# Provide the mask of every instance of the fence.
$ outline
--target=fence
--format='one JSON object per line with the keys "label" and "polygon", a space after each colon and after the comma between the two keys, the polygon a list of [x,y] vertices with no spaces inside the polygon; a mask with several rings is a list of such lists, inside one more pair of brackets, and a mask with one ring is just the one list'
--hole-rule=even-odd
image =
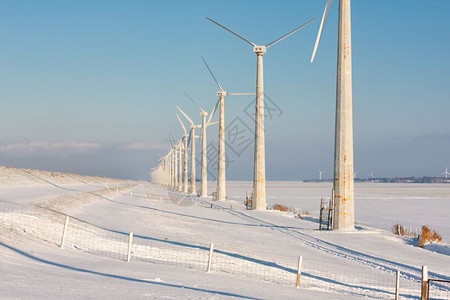
{"label": "fence", "polygon": [[[201,271],[218,272],[292,286],[299,284],[302,288],[326,290],[332,293],[348,293],[377,298],[394,298],[396,291],[396,273],[372,269],[369,271],[362,266],[344,266],[336,270],[329,266],[307,260],[300,264],[298,257],[275,256],[271,254],[254,252],[246,252],[241,249],[229,247],[225,249],[207,244],[198,244],[168,240],[163,238],[135,235],[129,233],[105,229],[74,218],[68,218],[63,214],[45,209],[13,203],[0,201],[0,225],[13,231],[17,234],[21,234],[42,240],[60,247],[126,261],[140,261],[158,264],[180,266]],[[401,275],[399,279],[400,286],[399,297],[420,299],[421,280]],[[430,299],[450,299],[450,288],[439,282],[430,282]]]}
{"label": "fence", "polygon": [[450,286],[450,280],[428,279],[427,282],[427,299],[450,299],[450,292],[449,294]]}

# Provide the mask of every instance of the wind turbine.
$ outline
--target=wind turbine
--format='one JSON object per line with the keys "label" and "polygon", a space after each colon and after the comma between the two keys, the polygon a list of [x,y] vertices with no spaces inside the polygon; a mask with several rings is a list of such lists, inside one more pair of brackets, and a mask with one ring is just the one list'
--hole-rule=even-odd
{"label": "wind turbine", "polygon": [[253,95],[256,93],[229,93],[223,90],[221,86],[203,57],[202,59],[219,89],[217,93],[219,99],[215,107],[219,104],[219,133],[218,156],[218,168],[217,185],[216,189],[217,193],[217,201],[226,201],[226,185],[225,162],[225,116],[224,101],[226,96],[234,96]]}
{"label": "wind turbine", "polygon": [[200,115],[202,118],[202,123],[201,127],[202,135],[201,133],[202,143],[202,147],[201,170],[201,192],[200,197],[204,197],[208,196],[207,191],[207,141],[206,128],[211,125],[218,123],[216,122],[210,122],[213,116],[217,107],[217,102],[209,116],[208,120],[205,119],[208,117],[208,112],[204,111],[196,101],[192,98],[185,92],[184,92],[187,97],[200,109]]}
{"label": "wind turbine", "polygon": [[253,196],[253,201],[252,208],[260,210],[266,209],[265,180],[265,138],[264,115],[264,102],[263,57],[267,49],[288,37],[309,24],[315,20],[315,18],[286,34],[274,41],[266,45],[258,45],[252,42],[210,18],[205,17],[210,21],[221,27],[244,41],[252,46],[257,56],[257,66],[256,89],[255,120],[255,139],[254,162]]}
{"label": "wind turbine", "polygon": [[374,178],[373,172],[374,173],[373,169],[370,174],[367,175],[370,176],[371,180],[372,183]]}
{"label": "wind turbine", "polygon": [[178,153],[179,149],[178,148],[178,144],[176,143],[171,130],[170,131],[170,135],[173,147],[172,145],[173,156],[172,161],[173,161],[173,165],[172,170],[173,168],[173,174],[172,187],[173,189],[177,189],[178,187]]}
{"label": "wind turbine", "polygon": [[322,174],[325,173],[319,170],[318,173],[319,171],[319,181],[322,181]]}
{"label": "wind turbine", "polygon": [[173,169],[173,149],[174,151],[172,140],[170,135],[169,134],[170,149],[167,155],[168,163],[168,182],[167,186],[170,188],[173,188],[174,184]]}
{"label": "wind turbine", "polygon": [[179,159],[178,164],[179,162],[178,171],[179,169],[178,178],[178,190],[182,191],[182,180],[183,176],[182,161],[183,152],[182,151],[184,147],[183,146],[182,139],[180,139],[179,143],[178,141],[179,153]]}
{"label": "wind turbine", "polygon": [[445,170],[443,173],[440,174],[443,174],[445,178],[446,179],[447,179],[449,174],[450,174],[450,172],[448,172],[448,169],[446,165]]}
{"label": "wind turbine", "polygon": [[183,140],[184,161],[183,162],[183,188],[182,190],[187,193],[188,191],[188,142],[188,134],[186,128],[177,113],[177,118],[182,128],[184,133]]}
{"label": "wind turbine", "polygon": [[[351,23],[350,0],[339,0],[339,7],[338,49],[336,104],[334,175],[333,187],[335,208],[334,211],[334,228],[340,230],[354,230],[354,185],[353,162],[353,132],[352,109],[352,69],[351,46]],[[312,56],[311,64],[314,60],[323,30],[333,0],[327,0]]]}
{"label": "wind turbine", "polygon": [[196,170],[195,149],[195,140],[197,136],[195,134],[195,130],[196,128],[200,128],[200,125],[194,125],[194,124],[191,118],[183,111],[177,106],[176,105],[177,108],[183,115],[190,124],[190,131],[191,151],[191,178],[190,193],[192,194],[196,194]]}

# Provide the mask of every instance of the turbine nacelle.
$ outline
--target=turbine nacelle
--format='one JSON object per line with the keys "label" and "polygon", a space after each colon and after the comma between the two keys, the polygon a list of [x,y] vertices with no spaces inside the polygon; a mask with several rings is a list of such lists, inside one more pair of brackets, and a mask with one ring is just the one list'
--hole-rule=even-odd
{"label": "turbine nacelle", "polygon": [[258,55],[264,55],[266,52],[267,47],[265,46],[254,46],[254,47],[253,51]]}
{"label": "turbine nacelle", "polygon": [[217,92],[217,96],[220,97],[224,97],[228,95],[229,94],[225,91],[221,90]]}

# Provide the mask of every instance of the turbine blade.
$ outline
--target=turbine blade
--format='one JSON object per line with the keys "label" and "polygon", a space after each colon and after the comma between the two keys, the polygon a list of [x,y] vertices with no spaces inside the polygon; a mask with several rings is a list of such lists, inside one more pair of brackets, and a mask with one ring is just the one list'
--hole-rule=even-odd
{"label": "turbine blade", "polygon": [[[170,134],[169,136],[169,140],[171,147],[172,149],[173,147],[173,145],[172,140]],[[169,153],[170,153],[170,152],[169,151]]]}
{"label": "turbine blade", "polygon": [[198,107],[201,111],[201,112],[205,113],[205,112],[193,98],[184,91],[182,92]]}
{"label": "turbine blade", "polygon": [[224,26],[220,24],[212,19],[208,17],[205,18],[207,19],[219,26],[236,36],[248,43],[254,47],[257,45],[253,43],[242,36],[236,33]]}
{"label": "turbine blade", "polygon": [[266,44],[266,48],[268,48],[283,40],[289,36],[293,34],[301,29],[305,27],[317,19],[318,18],[313,18],[313,19],[304,24],[288,33],[284,35],[278,39],[267,45]]}
{"label": "turbine blade", "polygon": [[218,105],[220,101],[220,99],[216,102],[215,106],[214,106],[212,111],[207,122],[207,125],[210,125],[210,122],[213,116],[214,115]]}
{"label": "turbine blade", "polygon": [[191,125],[195,125],[194,124],[191,118],[183,111],[177,106],[176,106],[177,108],[183,115],[188,121]]}
{"label": "turbine blade", "polygon": [[169,130],[171,138],[175,146],[175,141],[176,141],[174,137],[171,129]]}
{"label": "turbine blade", "polygon": [[255,92],[241,93],[228,93],[227,91],[227,95],[234,96],[244,96],[249,95],[253,95],[257,94]]}
{"label": "turbine blade", "polygon": [[192,128],[189,133],[189,135],[187,145],[188,143],[188,149],[190,144],[191,144],[192,134]]}
{"label": "turbine blade", "polygon": [[332,2],[332,0],[327,0],[327,3],[325,7],[318,33],[315,44],[313,52],[311,59],[311,63],[313,63],[318,47],[320,41],[324,26],[326,22],[327,18]]}
{"label": "turbine blade", "polygon": [[208,126],[217,124],[218,123],[220,122],[218,121],[214,121],[216,122],[212,122],[208,124]]}
{"label": "turbine blade", "polygon": [[203,61],[208,69],[211,75],[218,86],[220,90],[220,91],[224,91],[223,89],[215,77],[213,73],[206,62],[203,57],[201,57]]}
{"label": "turbine blade", "polygon": [[178,114],[176,115],[177,117],[179,122],[183,129],[185,136],[187,133],[187,131],[185,127]]}

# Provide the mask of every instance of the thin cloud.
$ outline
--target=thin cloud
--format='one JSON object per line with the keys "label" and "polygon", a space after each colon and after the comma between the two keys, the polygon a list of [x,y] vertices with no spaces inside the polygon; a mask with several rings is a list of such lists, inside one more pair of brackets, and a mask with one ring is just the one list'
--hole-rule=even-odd
{"label": "thin cloud", "polygon": [[18,142],[0,142],[0,155],[4,157],[22,157],[57,156],[82,155],[86,155],[104,153],[109,153],[112,151],[146,151],[163,150],[167,149],[167,145],[162,143],[139,142],[123,143],[102,143],[78,141],[22,141]]}
{"label": "thin cloud", "polygon": [[62,155],[85,154],[92,153],[98,151],[102,149],[102,145],[98,143],[87,142],[71,141],[65,142],[43,141],[28,141],[26,142],[17,142],[5,144],[0,144],[0,154],[4,156],[17,156],[40,155],[50,156],[57,155]]}
{"label": "thin cloud", "polygon": [[167,149],[167,144],[157,143],[136,142],[135,142],[132,143],[124,144],[120,147],[123,149],[130,150],[140,150],[138,151],[145,150],[156,150]]}

